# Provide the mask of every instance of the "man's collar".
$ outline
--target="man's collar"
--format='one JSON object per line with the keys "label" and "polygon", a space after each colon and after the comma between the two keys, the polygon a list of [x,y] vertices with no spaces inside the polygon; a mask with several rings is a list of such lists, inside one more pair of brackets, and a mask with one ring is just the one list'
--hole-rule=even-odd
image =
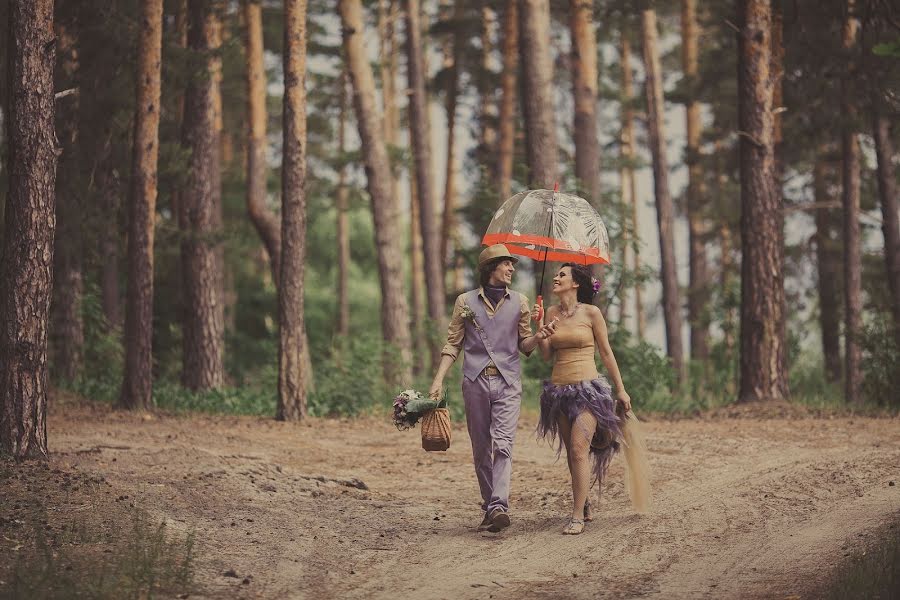
{"label": "man's collar", "polygon": [[[486,298],[487,297],[485,293],[484,286],[479,286],[478,290],[479,294],[482,298]],[[510,290],[508,286],[504,286],[504,297],[509,298],[510,296]]]}

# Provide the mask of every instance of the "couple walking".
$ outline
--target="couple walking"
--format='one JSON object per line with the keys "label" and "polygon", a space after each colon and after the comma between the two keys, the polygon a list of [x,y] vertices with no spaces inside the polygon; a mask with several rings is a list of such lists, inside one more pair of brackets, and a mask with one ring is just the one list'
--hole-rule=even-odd
{"label": "couple walking", "polygon": [[[545,319],[537,305],[531,309],[525,296],[509,289],[517,260],[502,243],[488,247],[478,256],[479,288],[460,295],[456,300],[442,357],[429,393],[441,394],[444,378],[460,351],[464,351],[462,392],[484,516],[477,530],[497,532],[510,526],[509,498],[512,448],[519,416],[522,389],[519,353],[529,355],[538,347],[545,360],[555,359],[551,380],[543,385],[539,433],[552,441],[559,439],[558,454],[565,445],[573,492],[572,516],[562,533],[579,535],[593,515],[588,496],[592,478],[600,482],[614,454],[624,445],[628,471],[628,487],[636,506],[642,509],[647,495],[646,462],[631,410],[631,403],[608,340],[606,324],[600,310],[590,302],[597,290],[590,274],[583,266],[567,263],[553,277],[553,291],[560,303],[548,308]],[[593,356],[596,348],[615,386],[615,394],[606,379],[598,374]],[[538,332],[532,333],[530,319],[538,320]]]}

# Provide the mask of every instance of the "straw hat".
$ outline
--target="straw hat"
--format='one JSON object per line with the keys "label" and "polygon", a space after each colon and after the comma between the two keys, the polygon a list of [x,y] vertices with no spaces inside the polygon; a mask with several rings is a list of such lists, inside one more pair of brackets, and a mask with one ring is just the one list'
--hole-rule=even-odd
{"label": "straw hat", "polygon": [[480,254],[478,260],[478,267],[480,268],[489,262],[500,258],[512,261],[514,264],[518,262],[518,259],[512,255],[504,244],[495,244],[484,249]]}

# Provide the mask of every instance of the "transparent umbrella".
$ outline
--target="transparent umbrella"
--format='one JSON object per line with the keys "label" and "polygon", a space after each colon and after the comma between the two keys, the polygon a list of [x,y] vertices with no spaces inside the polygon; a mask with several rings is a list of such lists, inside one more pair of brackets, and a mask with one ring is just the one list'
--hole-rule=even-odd
{"label": "transparent umbrella", "polygon": [[[609,240],[606,226],[594,208],[584,199],[576,195],[543,189],[536,189],[518,193],[505,201],[495,214],[482,240],[483,245],[505,244],[511,253],[543,261],[540,287],[542,288],[546,261],[571,262],[585,265],[596,264],[609,264]],[[538,303],[542,305],[542,298],[538,295]]]}
{"label": "transparent umbrella", "polygon": [[544,261],[573,262],[586,265],[609,263],[609,241],[606,227],[597,212],[585,199],[571,194],[542,189],[521,192],[507,199],[495,214],[482,241],[484,245],[504,243],[512,253]]}

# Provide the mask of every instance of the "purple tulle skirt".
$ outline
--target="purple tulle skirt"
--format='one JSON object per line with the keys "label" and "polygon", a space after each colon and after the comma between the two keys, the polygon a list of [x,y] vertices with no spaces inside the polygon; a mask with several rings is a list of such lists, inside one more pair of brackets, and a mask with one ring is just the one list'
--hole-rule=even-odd
{"label": "purple tulle skirt", "polygon": [[[540,421],[538,427],[538,435],[558,444],[557,455],[561,452],[563,445],[559,435],[558,416],[564,413],[572,426],[572,435],[582,434],[591,437],[591,454],[593,462],[593,470],[596,481],[602,483],[603,478],[614,455],[619,452],[623,420],[616,412],[616,402],[611,393],[611,387],[605,378],[601,376],[595,379],[572,384],[557,385],[545,380],[540,400]],[[598,424],[594,432],[585,431],[580,432],[576,420],[579,414],[586,411],[590,412],[595,418]]]}

